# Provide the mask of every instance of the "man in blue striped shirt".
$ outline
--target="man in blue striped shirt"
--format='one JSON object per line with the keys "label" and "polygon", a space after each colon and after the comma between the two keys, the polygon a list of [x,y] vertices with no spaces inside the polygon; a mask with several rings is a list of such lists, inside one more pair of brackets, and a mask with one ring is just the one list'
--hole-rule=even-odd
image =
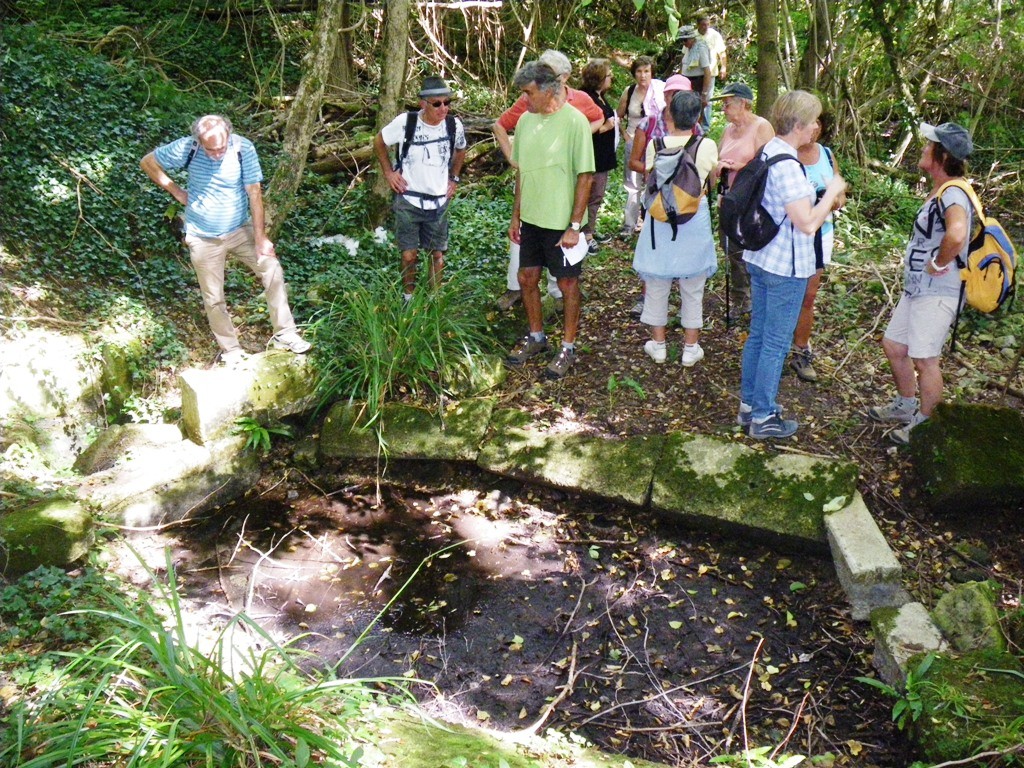
{"label": "man in blue striped shirt", "polygon": [[[263,176],[255,148],[250,140],[233,133],[230,120],[218,115],[206,115],[193,122],[192,134],[157,148],[142,159],[141,167],[153,181],[185,207],[185,239],[199,283],[207,316],[215,338],[221,349],[221,362],[233,365],[246,357],[227,309],[224,291],[224,271],[227,258],[232,256],[240,260],[260,278],[264,287],[274,333],[269,345],[302,354],[312,346],[299,335],[288,303],[283,271],[273,244],[266,235],[261,185]],[[166,172],[175,169],[188,170],[187,189],[180,187]]]}

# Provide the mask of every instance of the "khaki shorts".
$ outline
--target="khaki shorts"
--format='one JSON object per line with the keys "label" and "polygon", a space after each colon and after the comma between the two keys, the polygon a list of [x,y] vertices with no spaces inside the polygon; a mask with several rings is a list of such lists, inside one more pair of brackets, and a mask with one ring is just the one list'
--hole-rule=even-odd
{"label": "khaki shorts", "polygon": [[941,351],[955,319],[957,310],[958,298],[943,296],[921,296],[911,297],[903,295],[894,311],[884,334],[886,338],[908,347],[909,358],[918,359],[941,357]]}

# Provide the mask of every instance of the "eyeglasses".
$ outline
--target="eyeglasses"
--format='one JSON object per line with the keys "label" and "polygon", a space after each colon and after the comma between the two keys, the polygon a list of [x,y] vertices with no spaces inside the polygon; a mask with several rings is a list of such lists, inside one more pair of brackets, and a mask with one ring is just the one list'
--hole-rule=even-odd
{"label": "eyeglasses", "polygon": [[435,108],[439,108],[443,106],[450,106],[453,100],[450,99],[443,100],[426,102],[432,107]]}

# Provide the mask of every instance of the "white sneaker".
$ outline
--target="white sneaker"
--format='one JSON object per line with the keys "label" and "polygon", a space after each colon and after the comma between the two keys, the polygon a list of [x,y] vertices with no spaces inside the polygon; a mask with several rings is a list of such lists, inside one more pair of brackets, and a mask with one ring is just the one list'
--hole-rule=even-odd
{"label": "white sneaker", "polygon": [[227,367],[235,367],[245,362],[250,356],[240,347],[232,350],[221,352],[219,359],[222,364]]}
{"label": "white sneaker", "polygon": [[905,404],[898,395],[889,404],[882,406],[875,406],[868,409],[868,414],[871,419],[882,422],[899,422],[908,425],[918,411],[918,398],[911,398]]}
{"label": "white sneaker", "polygon": [[654,362],[660,364],[665,362],[667,358],[667,352],[665,343],[658,343],[652,339],[647,341],[644,345],[644,351]]}
{"label": "white sneaker", "polygon": [[911,438],[911,431],[921,423],[927,420],[927,417],[923,416],[919,410],[917,410],[906,425],[891,432],[889,436],[892,441],[899,445],[909,445]]}
{"label": "white sneaker", "polygon": [[700,344],[690,346],[685,344],[681,358],[682,365],[685,367],[691,367],[704,358],[705,353]]}
{"label": "white sneaker", "polygon": [[271,348],[284,349],[290,351],[296,354],[303,354],[309,351],[312,345],[295,332],[286,332],[273,336],[270,343]]}

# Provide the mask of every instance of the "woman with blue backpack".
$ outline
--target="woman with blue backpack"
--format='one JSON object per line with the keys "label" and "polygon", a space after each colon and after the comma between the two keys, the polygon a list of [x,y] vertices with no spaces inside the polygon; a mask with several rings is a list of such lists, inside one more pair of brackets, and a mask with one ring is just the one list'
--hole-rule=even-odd
{"label": "woman with blue backpack", "polygon": [[633,266],[646,285],[640,321],[651,326],[651,338],[644,344],[644,351],[657,364],[667,360],[666,335],[669,295],[674,281],[679,281],[681,299],[680,320],[685,333],[681,361],[683,367],[692,367],[705,356],[699,342],[703,319],[703,298],[706,281],[718,269],[706,192],[712,183],[718,160],[717,147],[711,139],[694,135],[693,128],[702,113],[701,96],[693,91],[680,91],[674,94],[667,111],[667,135],[649,143],[647,151],[648,180],[645,189],[645,206],[648,212],[636,244]]}

